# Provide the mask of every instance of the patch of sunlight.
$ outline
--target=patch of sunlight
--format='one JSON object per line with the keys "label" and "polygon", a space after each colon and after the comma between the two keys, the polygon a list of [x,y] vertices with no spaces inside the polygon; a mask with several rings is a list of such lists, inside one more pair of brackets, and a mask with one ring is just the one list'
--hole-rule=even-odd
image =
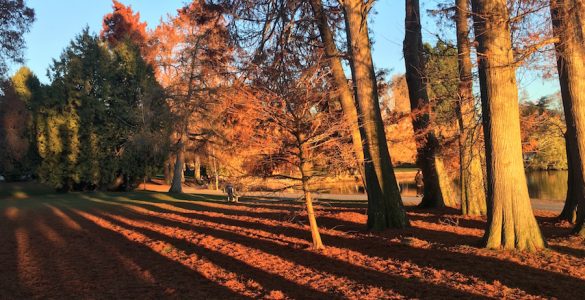
{"label": "patch of sunlight", "polygon": [[5,216],[9,219],[13,221],[14,221],[19,217],[19,213],[20,211],[18,208],[14,207],[10,207],[5,210]]}
{"label": "patch of sunlight", "polygon": [[83,195],[80,197],[89,201],[105,204],[111,205],[122,206],[126,206],[123,204],[118,202],[105,200],[96,197],[92,197],[85,195]]}
{"label": "patch of sunlight", "polygon": [[17,199],[25,199],[29,197],[30,196],[26,193],[22,191],[16,191],[12,193],[12,196]]}
{"label": "patch of sunlight", "polygon": [[54,244],[59,247],[64,247],[66,243],[59,233],[49,226],[46,223],[43,219],[40,219],[37,223],[36,225],[38,229],[45,238]]}
{"label": "patch of sunlight", "polygon": [[192,199],[180,199],[176,198],[169,194],[165,193],[159,193],[151,195],[154,198],[160,200],[181,203],[205,202],[212,203],[220,203],[225,202],[218,196],[196,195],[188,195],[192,197],[190,198]]}
{"label": "patch of sunlight", "polygon": [[[201,244],[197,244],[197,248],[201,248],[200,253],[190,253],[181,248],[176,247],[170,243],[171,239],[183,239],[169,232],[170,227],[147,221],[128,218],[118,215],[105,213],[104,215],[111,220],[83,212],[77,212],[78,214],[103,228],[117,232],[132,242],[142,244],[153,250],[162,256],[179,263],[188,268],[198,273],[202,276],[240,294],[256,291],[259,294],[250,294],[251,298],[258,298],[259,295],[264,293],[262,285],[249,277],[245,278],[243,283],[239,282],[241,275],[232,272],[204,256],[206,250],[212,253],[218,251],[208,245]],[[168,238],[169,240],[149,237],[149,232],[159,234]],[[245,261],[239,258],[233,258],[253,268],[256,268]],[[209,240],[217,240],[208,236]],[[218,238],[217,241],[225,241]],[[180,259],[187,257],[191,259]]]}
{"label": "patch of sunlight", "polygon": [[81,198],[83,198],[89,201],[108,205],[113,206],[123,207],[139,213],[146,213],[150,211],[142,207],[130,204],[117,202],[115,201],[109,201],[87,196],[81,196]]}
{"label": "patch of sunlight", "polygon": [[[75,209],[73,209],[73,212],[88,221],[105,230],[111,231],[119,235],[132,243],[140,244],[149,248],[163,257],[176,262],[194,271],[211,281],[215,281],[218,277],[217,274],[209,274],[216,271],[222,275],[227,274],[232,275],[231,278],[225,278],[217,283],[233,290],[229,285],[221,283],[236,277],[236,275],[205,259],[202,263],[194,263],[190,260],[178,259],[177,251],[180,251],[167,241],[157,239],[153,239],[137,230],[132,229],[134,226],[123,223],[122,224],[114,223],[99,216]],[[188,256],[183,251],[182,255]],[[109,215],[110,219],[115,216]],[[121,221],[116,218],[113,218],[119,222]],[[234,292],[238,292],[236,289]]]}
{"label": "patch of sunlight", "polygon": [[52,210],[53,214],[60,218],[64,224],[65,224],[70,228],[79,231],[82,229],[80,225],[70,217],[67,215],[61,210],[53,205],[45,204],[45,206],[46,206]]}
{"label": "patch of sunlight", "polygon": [[166,203],[159,203],[147,201],[130,199],[125,198],[121,197],[116,198],[121,202],[129,203],[133,204],[144,205],[151,207],[161,208],[172,212],[180,212],[187,213],[196,212],[196,211],[179,207]]}
{"label": "patch of sunlight", "polygon": [[169,201],[178,202],[186,202],[188,201],[181,200],[173,197],[168,194],[161,193],[159,194],[154,194],[153,197],[159,200]]}
{"label": "patch of sunlight", "polygon": [[34,255],[30,244],[30,239],[29,232],[25,228],[21,227],[15,230],[15,235],[17,251],[17,265],[19,281],[24,287],[33,290],[37,289],[34,281],[42,277],[41,276],[37,259]]}

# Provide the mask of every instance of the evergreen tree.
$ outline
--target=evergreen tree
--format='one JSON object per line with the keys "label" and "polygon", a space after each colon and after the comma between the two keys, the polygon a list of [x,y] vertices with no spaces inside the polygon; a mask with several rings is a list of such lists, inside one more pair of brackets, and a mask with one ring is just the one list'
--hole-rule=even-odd
{"label": "evergreen tree", "polygon": [[36,117],[39,154],[42,160],[38,173],[41,179],[62,190],[81,190],[108,187],[115,189],[132,187],[134,183],[153,171],[152,167],[162,162],[163,144],[168,134],[166,120],[168,113],[161,88],[157,84],[151,67],[142,60],[139,49],[129,41],[117,45],[111,49],[96,36],[90,34],[86,28],[65,50],[59,60],[54,61],[50,71],[52,82],[40,106]]}

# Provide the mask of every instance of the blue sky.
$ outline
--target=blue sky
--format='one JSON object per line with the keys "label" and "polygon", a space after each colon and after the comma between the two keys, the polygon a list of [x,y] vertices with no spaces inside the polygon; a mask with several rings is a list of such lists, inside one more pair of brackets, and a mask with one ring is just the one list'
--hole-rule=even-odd
{"label": "blue sky", "polygon": [[[112,0],[27,0],[27,4],[35,10],[37,18],[30,32],[26,35],[27,49],[25,53],[26,63],[43,82],[47,83],[46,71],[54,58],[58,58],[62,51],[76,35],[87,25],[91,31],[100,32],[103,16],[112,11]],[[377,68],[384,68],[396,73],[404,72],[404,62],[402,52],[402,42],[404,35],[404,1],[396,0],[378,0],[375,9],[377,13],[372,19],[371,27],[375,42],[373,50],[373,59]],[[165,17],[168,13],[174,14],[186,0],[121,0],[122,3],[131,5],[134,10],[140,12],[142,20],[147,21],[149,28],[155,27],[161,18]],[[535,98],[555,93],[558,89],[558,84],[555,80],[543,81],[523,72],[519,79],[520,87],[526,89],[530,97]],[[434,20],[426,19],[423,13],[423,33],[425,40],[430,41],[433,36],[429,34],[437,31]],[[18,67],[14,66],[13,71]]]}

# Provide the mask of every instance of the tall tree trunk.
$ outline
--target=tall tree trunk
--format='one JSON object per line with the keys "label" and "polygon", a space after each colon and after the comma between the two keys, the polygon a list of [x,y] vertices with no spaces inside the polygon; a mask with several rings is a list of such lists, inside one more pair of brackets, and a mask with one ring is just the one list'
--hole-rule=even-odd
{"label": "tall tree trunk", "polygon": [[524,170],[521,145],[518,94],[509,23],[509,15],[506,0],[472,0],[475,35],[478,42],[479,72],[485,141],[486,147],[488,220],[484,238],[487,247],[526,250],[532,251],[546,247],[532,210]]}
{"label": "tall tree trunk", "polygon": [[485,215],[487,210],[486,204],[483,172],[478,147],[475,145],[476,141],[476,118],[472,86],[472,67],[470,55],[469,28],[468,22],[469,18],[469,4],[468,0],[456,0],[456,26],[457,38],[459,82],[458,87],[458,96],[455,105],[455,110],[457,115],[459,128],[460,168],[460,180],[461,210],[463,215]]}
{"label": "tall tree trunk", "polygon": [[[566,147],[568,172],[567,187],[567,193],[565,202],[562,210],[558,218],[571,223],[576,223],[576,215],[578,203],[580,197],[578,192],[583,190],[577,188],[581,183],[578,178],[580,177],[577,171],[575,164],[578,160],[574,142],[570,136],[574,137],[574,134],[570,135],[568,132],[570,126],[567,126],[567,132],[564,133]],[[566,117],[567,124],[572,123]]]}
{"label": "tall tree trunk", "polygon": [[383,230],[387,228],[403,228],[409,225],[402,201],[392,165],[381,115],[376,81],[371,53],[367,22],[367,8],[363,0],[343,0],[343,6],[346,24],[346,29],[355,97],[357,101],[358,119],[360,127],[360,134],[363,143],[364,165],[366,180],[366,188],[368,196],[368,229]]}
{"label": "tall tree trunk", "polygon": [[574,153],[571,164],[574,168],[572,180],[574,184],[571,191],[578,198],[576,226],[574,230],[578,235],[585,236],[585,118],[585,31],[585,3],[581,0],[551,0],[550,5],[554,33],[559,37],[559,41],[555,46],[562,98],[566,117],[569,154]]}
{"label": "tall tree trunk", "polygon": [[317,250],[325,249],[319,232],[312,201],[312,196],[310,191],[309,180],[312,173],[310,165],[307,161],[308,157],[307,158],[308,152],[306,145],[301,144],[299,147],[300,152],[299,153],[300,162],[299,169],[301,173],[302,179],[302,187],[304,194],[311,234],[312,236],[313,248]]}
{"label": "tall tree trunk", "polygon": [[214,186],[215,190],[219,190],[219,168],[217,160],[214,154],[214,152],[212,149],[211,161],[213,169],[214,182]]}
{"label": "tall tree trunk", "polygon": [[350,130],[352,141],[353,151],[357,161],[358,169],[359,173],[362,178],[362,183],[366,186],[364,170],[364,156],[362,142],[359,129],[357,111],[354,99],[342,66],[341,57],[335,43],[331,29],[329,26],[327,17],[323,10],[322,0],[309,0],[318,26],[325,55],[327,56],[333,79],[334,84],[342,107],[343,113]]}
{"label": "tall tree trunk", "polygon": [[201,163],[200,156],[198,155],[195,156],[194,169],[194,175],[196,182],[200,182],[201,178]]}
{"label": "tall tree trunk", "polygon": [[164,166],[164,173],[165,183],[167,184],[171,184],[172,180],[172,164],[171,160],[173,159],[171,155],[169,155],[169,156],[166,160]]}
{"label": "tall tree trunk", "polygon": [[420,20],[419,0],[406,0],[405,37],[403,45],[404,57],[406,68],[406,78],[408,89],[411,109],[415,115],[412,120],[417,149],[417,164],[423,173],[424,191],[421,207],[433,207],[456,206],[456,201],[453,196],[450,186],[449,178],[444,170],[443,163],[438,153],[439,143],[430,124],[430,106],[425,77],[425,67]]}
{"label": "tall tree trunk", "polygon": [[182,189],[183,169],[185,159],[184,158],[184,144],[181,137],[177,145],[176,156],[176,160],[174,166],[173,176],[171,186],[169,190],[170,193],[182,193]]}

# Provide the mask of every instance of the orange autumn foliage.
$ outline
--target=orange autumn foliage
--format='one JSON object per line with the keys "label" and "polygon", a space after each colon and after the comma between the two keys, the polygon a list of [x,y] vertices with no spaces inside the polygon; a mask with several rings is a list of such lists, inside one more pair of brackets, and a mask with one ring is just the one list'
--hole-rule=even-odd
{"label": "orange autumn foliage", "polygon": [[147,26],[146,22],[140,22],[140,13],[134,13],[131,7],[123,4],[115,0],[113,0],[113,12],[104,16],[102,30],[100,34],[103,39],[107,40],[110,44],[115,45],[120,42],[129,39],[138,45],[144,45],[147,39],[146,26]]}
{"label": "orange autumn foliage", "polygon": [[105,15],[103,19],[103,25],[100,33],[100,37],[113,47],[124,42],[129,41],[140,48],[142,55],[147,62],[152,63],[154,54],[148,45],[149,35],[146,28],[148,23],[140,21],[140,13],[132,11],[131,6],[127,6],[115,0],[113,0],[113,12]]}

